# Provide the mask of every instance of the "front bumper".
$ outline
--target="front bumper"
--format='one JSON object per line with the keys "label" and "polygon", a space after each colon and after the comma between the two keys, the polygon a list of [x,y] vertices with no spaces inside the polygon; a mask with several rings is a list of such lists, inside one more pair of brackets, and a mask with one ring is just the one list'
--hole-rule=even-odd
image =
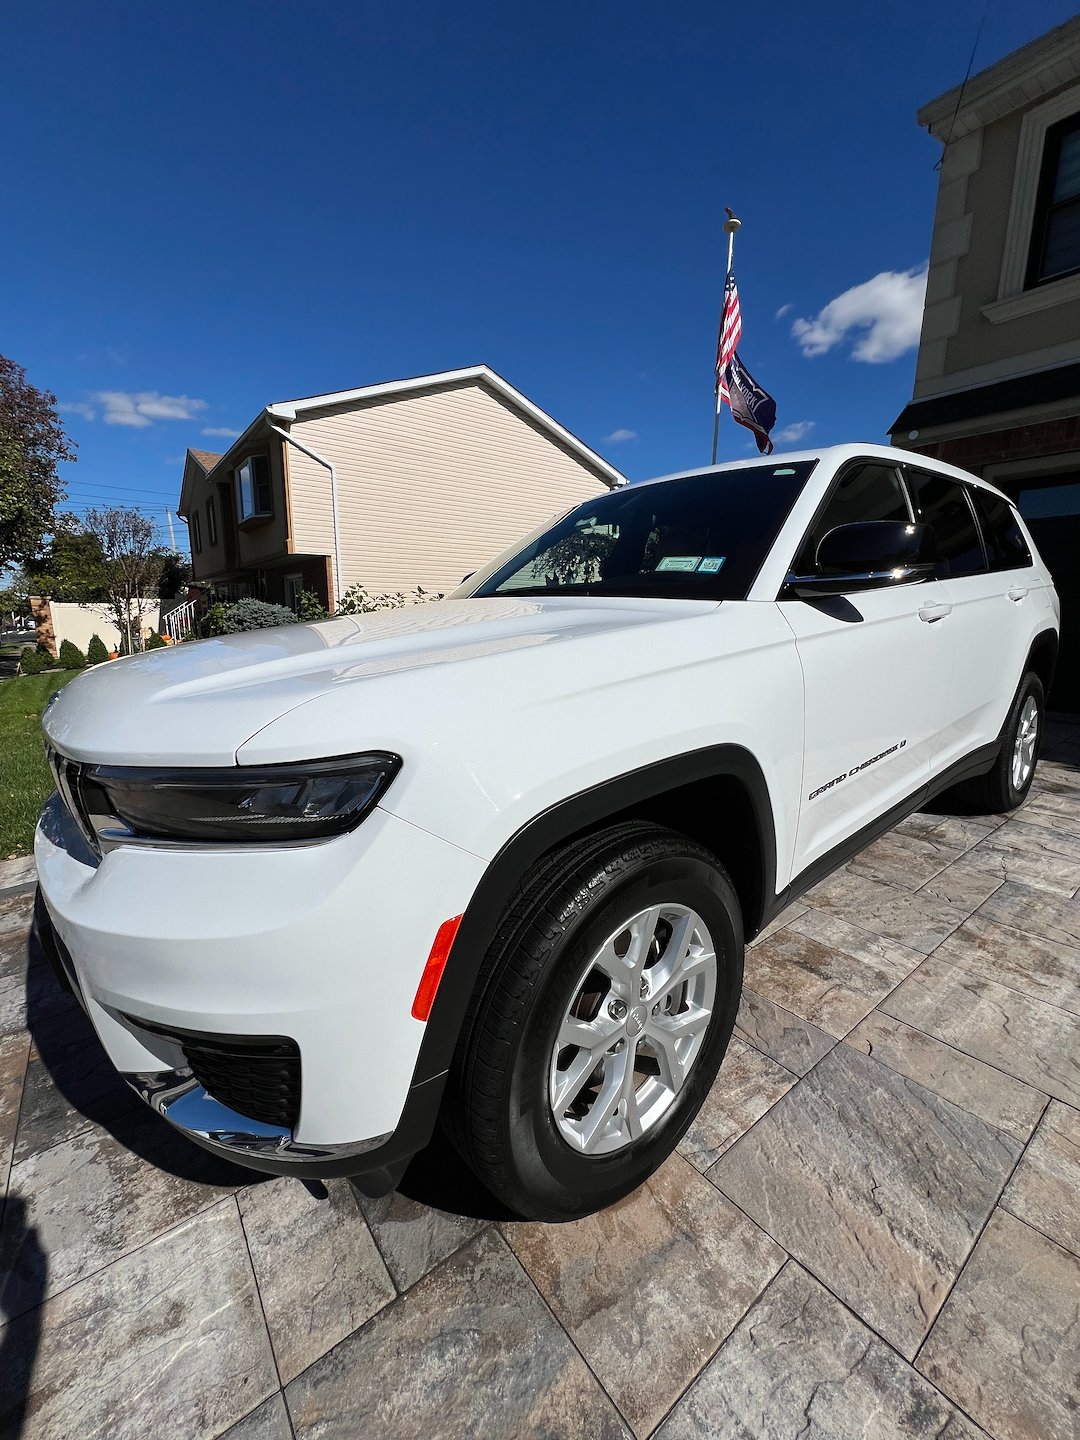
{"label": "front bumper", "polygon": [[[82,1003],[113,1065],[142,1099],[197,1144],[254,1168],[275,1173],[325,1176],[393,1171],[428,1139],[442,1089],[440,1076],[412,1083],[424,1027],[409,1011],[432,940],[443,919],[463,911],[485,866],[480,859],[378,809],[353,833],[325,843],[278,849],[123,846],[100,859],[91,854],[56,796],[42,815],[34,847],[41,892],[35,920],[43,948]],[[290,1126],[253,1119],[211,1094],[191,1068],[177,1036],[194,1032],[206,1036],[289,1036],[299,1049],[301,1079],[298,1117]]]}

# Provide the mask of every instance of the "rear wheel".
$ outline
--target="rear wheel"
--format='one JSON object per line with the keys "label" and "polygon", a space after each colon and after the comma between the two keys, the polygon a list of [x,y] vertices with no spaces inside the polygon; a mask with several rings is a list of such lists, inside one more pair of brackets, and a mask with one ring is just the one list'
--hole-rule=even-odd
{"label": "rear wheel", "polygon": [[1024,677],[1004,729],[1001,749],[992,769],[985,775],[973,778],[958,789],[965,801],[982,813],[1003,813],[1013,810],[1023,802],[1031,786],[1038,760],[1045,708],[1043,684],[1033,671]]}
{"label": "rear wheel", "polygon": [[449,1129],[469,1165],[504,1205],[525,1218],[562,1220],[590,1213],[628,1194],[658,1167],[679,1141],[709,1091],[730,1038],[741,986],[743,947],[741,918],[735,892],[715,857],[689,839],[650,824],[633,822],[581,840],[545,860],[526,878],[491,947],[452,1068],[447,1100]]}

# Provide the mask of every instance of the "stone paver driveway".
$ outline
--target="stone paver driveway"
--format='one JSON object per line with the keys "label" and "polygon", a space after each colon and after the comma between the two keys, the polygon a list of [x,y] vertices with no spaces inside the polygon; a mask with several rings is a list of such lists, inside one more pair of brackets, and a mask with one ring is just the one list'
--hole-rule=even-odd
{"label": "stone paver driveway", "polygon": [[63,1440],[91,1437],[361,1440],[365,1437],[618,1437],[911,1437],[1076,1440],[1080,1425],[1080,725],[1056,722],[1032,797],[1013,819],[916,815],[794,906],[749,952],[740,1026],[712,1097],[677,1154],[641,1192],[596,1218],[559,1227],[506,1223],[436,1146],[414,1164],[397,1196],[357,1201],[348,1185],[259,1179],[194,1151],[122,1092],[82,1017],[27,948],[32,872],[20,861],[0,870],[0,1171],[6,1191],[0,1245],[0,1433]]}

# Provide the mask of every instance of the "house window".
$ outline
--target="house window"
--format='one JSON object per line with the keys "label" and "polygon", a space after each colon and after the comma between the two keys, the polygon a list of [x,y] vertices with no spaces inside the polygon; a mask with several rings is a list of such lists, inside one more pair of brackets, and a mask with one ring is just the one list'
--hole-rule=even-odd
{"label": "house window", "polygon": [[1029,264],[1028,284],[1033,286],[1080,272],[1080,114],[1075,114],[1048,129],[1046,133],[1042,170],[1036,204]]}
{"label": "house window", "polygon": [[271,487],[268,457],[256,456],[247,460],[235,472],[238,514],[241,523],[249,519],[271,516]]}
{"label": "house window", "polygon": [[200,554],[202,549],[201,520],[198,511],[194,511],[191,516],[190,525],[190,537],[191,547],[194,554]]}
{"label": "house window", "polygon": [[206,503],[207,524],[208,542],[211,547],[216,546],[218,537],[217,530],[216,505],[214,497],[210,497]]}
{"label": "house window", "polygon": [[299,612],[300,597],[304,589],[302,573],[292,573],[284,576],[283,584],[285,605],[297,613]]}

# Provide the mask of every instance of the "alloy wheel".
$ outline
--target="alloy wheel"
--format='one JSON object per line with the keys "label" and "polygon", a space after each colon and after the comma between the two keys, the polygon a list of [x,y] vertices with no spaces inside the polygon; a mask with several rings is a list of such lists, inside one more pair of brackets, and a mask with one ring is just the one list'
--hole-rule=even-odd
{"label": "alloy wheel", "polygon": [[1026,785],[1034,768],[1036,747],[1038,738],[1039,712],[1037,701],[1033,695],[1028,695],[1022,708],[1015,735],[1011,768],[1011,777],[1014,790],[1021,792]]}
{"label": "alloy wheel", "polygon": [[684,1087],[703,1044],[713,1012],[718,977],[715,945],[703,919],[689,907],[673,903],[652,906],[633,915],[603,943],[582,971],[558,1031],[550,1062],[549,1101],[560,1134],[576,1151],[591,1156],[610,1154],[631,1144],[657,1124]]}

